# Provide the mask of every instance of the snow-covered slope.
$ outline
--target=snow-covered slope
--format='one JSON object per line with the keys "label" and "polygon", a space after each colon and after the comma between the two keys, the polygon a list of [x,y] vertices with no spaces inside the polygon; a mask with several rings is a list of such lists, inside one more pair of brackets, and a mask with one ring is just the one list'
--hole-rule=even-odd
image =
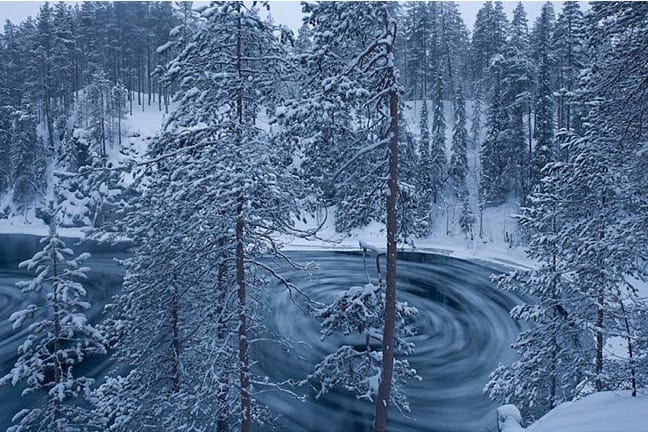
{"label": "snow-covered slope", "polygon": [[[157,106],[135,105],[131,116],[127,114],[122,123],[122,132],[121,147],[117,142],[117,138],[112,142],[108,142],[106,148],[108,161],[116,166],[128,159],[141,160],[144,156],[148,146],[152,140],[159,132],[168,115],[164,111],[160,111]],[[37,201],[30,207],[19,213],[14,213],[6,217],[0,217],[0,233],[20,233],[46,236],[49,228],[43,220],[36,216],[36,209],[43,204]],[[58,229],[61,234],[68,237],[84,237],[83,227],[66,227]],[[0,210],[12,205],[8,196],[0,196]],[[66,212],[71,215],[75,210],[69,207],[70,203],[66,203]],[[79,128],[76,136],[83,135],[87,132],[83,128]],[[125,177],[124,182],[128,183],[132,180]],[[170,105],[169,110],[173,109],[174,105]]]}
{"label": "snow-covered slope", "polygon": [[648,432],[648,390],[645,390],[632,398],[630,391],[612,391],[596,393],[577,401],[563,403],[548,413],[536,422],[525,429],[521,428],[513,422],[509,422],[503,427],[502,432],[524,431],[529,432]]}

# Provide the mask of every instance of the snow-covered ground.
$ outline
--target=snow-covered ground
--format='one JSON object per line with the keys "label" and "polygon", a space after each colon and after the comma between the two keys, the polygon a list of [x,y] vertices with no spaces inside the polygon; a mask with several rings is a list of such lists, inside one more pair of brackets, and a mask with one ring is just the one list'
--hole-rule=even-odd
{"label": "snow-covered ground", "polygon": [[[156,104],[149,106],[144,105],[144,111],[141,105],[133,105],[133,116],[127,115],[122,124],[122,142],[121,149],[117,143],[108,143],[107,147],[108,159],[114,163],[120,163],[126,158],[141,159],[145,153],[148,145],[159,132],[167,116],[164,110],[160,111]],[[36,218],[36,208],[32,207],[19,214],[14,214],[6,218],[0,217],[0,233],[18,233],[42,236],[47,235],[49,229],[42,219]],[[84,227],[59,227],[57,230],[61,236],[75,238],[84,238]],[[2,196],[0,200],[0,209],[10,204],[7,196]],[[170,105],[169,112],[174,108]]]}
{"label": "snow-covered ground", "polygon": [[520,427],[514,422],[508,422],[501,432],[644,432],[648,431],[648,391],[641,392],[634,398],[629,391],[611,391],[596,393],[577,401],[563,403],[548,413],[536,422],[525,429]]}
{"label": "snow-covered ground", "polygon": [[[439,253],[450,255],[458,258],[471,259],[479,259],[516,267],[532,267],[536,264],[527,258],[523,247],[518,245],[511,248],[502,235],[487,237],[479,240],[477,232],[472,240],[466,239],[464,235],[452,233],[448,234],[443,229],[427,238],[413,238],[414,246],[402,246],[402,250]],[[308,249],[335,250],[359,250],[361,242],[371,245],[378,249],[385,249],[385,224],[374,222],[365,227],[352,230],[350,234],[342,234],[335,232],[334,208],[323,211],[317,216],[311,217],[306,216],[298,225],[298,229],[305,231],[322,225],[316,236],[306,239],[298,237],[286,237],[282,239],[285,249],[291,250]],[[498,223],[492,220],[511,216],[507,214],[508,209],[506,205],[495,209],[484,216],[484,223],[488,225],[492,231],[498,231]]]}

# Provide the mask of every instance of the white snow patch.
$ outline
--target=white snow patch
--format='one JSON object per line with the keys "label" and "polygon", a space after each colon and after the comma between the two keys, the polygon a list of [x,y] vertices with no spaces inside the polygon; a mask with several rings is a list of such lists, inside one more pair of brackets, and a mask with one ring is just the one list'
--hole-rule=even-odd
{"label": "white snow patch", "polygon": [[551,411],[528,428],[526,432],[612,432],[616,431],[623,432],[646,432],[648,428],[648,388],[635,397],[631,397],[630,391],[612,391],[596,393],[577,401],[563,403]]}

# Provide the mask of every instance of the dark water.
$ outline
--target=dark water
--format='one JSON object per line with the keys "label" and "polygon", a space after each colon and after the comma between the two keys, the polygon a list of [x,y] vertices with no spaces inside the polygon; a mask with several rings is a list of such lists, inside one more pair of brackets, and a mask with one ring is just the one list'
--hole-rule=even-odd
{"label": "dark water", "polygon": [[[514,296],[497,291],[489,279],[489,275],[502,270],[482,263],[459,260],[437,255],[407,253],[399,256],[399,299],[418,307],[416,350],[410,361],[424,380],[410,383],[407,390],[412,412],[404,416],[394,410],[390,415],[389,431],[464,432],[495,430],[495,407],[481,392],[489,373],[501,361],[510,361],[512,354],[508,347],[520,328],[509,318],[508,309],[519,300]],[[276,380],[301,379],[328,353],[335,350],[341,339],[320,340],[318,322],[307,316],[293,303],[285,290],[278,283],[267,290],[267,324],[278,334],[296,342],[290,351],[273,344],[257,345],[254,353],[260,373]],[[278,416],[277,425],[280,431],[369,431],[374,406],[342,392],[335,392],[318,400],[308,397],[304,403],[282,393],[267,393],[262,397]],[[282,274],[319,302],[328,302],[343,289],[367,282],[360,253],[308,252],[291,252],[292,257],[302,263],[312,262],[309,272],[295,270],[284,264],[277,264]],[[37,246],[35,238],[27,236],[0,236],[0,375],[7,374],[16,358],[16,348],[25,337],[25,330],[14,332],[8,320],[10,314],[29,303],[15,287],[15,282],[31,275],[17,269],[17,261],[30,257]],[[88,289],[93,308],[90,314],[93,320],[100,319],[103,304],[119,289],[123,269],[114,262],[113,257],[124,254],[95,245],[87,244],[74,250],[86,249],[92,252]],[[31,401],[20,397],[20,389],[5,386],[0,388],[0,431],[8,426],[13,415]],[[94,359],[83,372],[99,378],[112,365],[108,362]],[[374,259],[368,261],[370,277],[375,278]],[[310,396],[315,393],[307,388],[301,390]]]}

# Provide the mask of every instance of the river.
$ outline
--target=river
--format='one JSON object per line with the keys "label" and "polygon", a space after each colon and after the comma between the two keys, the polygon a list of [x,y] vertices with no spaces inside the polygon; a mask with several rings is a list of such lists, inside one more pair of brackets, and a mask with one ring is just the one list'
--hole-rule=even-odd
{"label": "river", "polygon": [[[438,432],[482,432],[495,429],[495,406],[481,391],[490,372],[502,361],[511,361],[513,354],[509,347],[521,327],[509,317],[508,310],[521,300],[514,295],[497,290],[489,279],[492,274],[501,272],[503,268],[480,261],[461,260],[437,254],[401,253],[398,264],[398,299],[418,308],[416,350],[409,361],[423,379],[419,382],[412,382],[406,387],[412,413],[403,415],[394,410],[390,413],[389,430],[395,432],[413,431]],[[318,322],[295,305],[279,283],[271,283],[267,290],[266,324],[281,336],[296,342],[290,352],[271,344],[258,346],[253,353],[260,374],[278,380],[303,378],[327,353],[333,351],[343,339],[334,337],[321,342]],[[277,429],[283,431],[339,431],[358,432],[370,430],[373,406],[339,390],[315,401],[313,389],[303,388],[307,398],[302,402],[282,393],[267,393],[262,398],[278,416]],[[38,246],[36,237],[24,235],[0,235],[0,375],[7,374],[17,356],[16,349],[25,336],[25,329],[13,332],[8,317],[15,311],[38,299],[24,297],[15,287],[15,282],[31,277],[29,273],[17,268],[18,261],[31,257]],[[364,284],[366,279],[362,256],[358,253],[322,251],[295,251],[289,255],[298,262],[311,263],[308,271],[298,270],[283,264],[276,264],[281,274],[298,286],[314,300],[325,302],[347,287]],[[83,250],[93,253],[88,263],[91,268],[87,285],[92,308],[90,315],[95,322],[101,319],[103,306],[120,288],[123,269],[113,259],[126,256],[121,248],[85,243],[74,248],[77,253]],[[0,390],[0,429],[4,430],[18,410],[36,401],[32,398],[20,398],[20,389],[4,385]],[[113,364],[105,358],[83,366],[82,372],[100,378]],[[371,278],[376,278],[371,258],[368,262]]]}

